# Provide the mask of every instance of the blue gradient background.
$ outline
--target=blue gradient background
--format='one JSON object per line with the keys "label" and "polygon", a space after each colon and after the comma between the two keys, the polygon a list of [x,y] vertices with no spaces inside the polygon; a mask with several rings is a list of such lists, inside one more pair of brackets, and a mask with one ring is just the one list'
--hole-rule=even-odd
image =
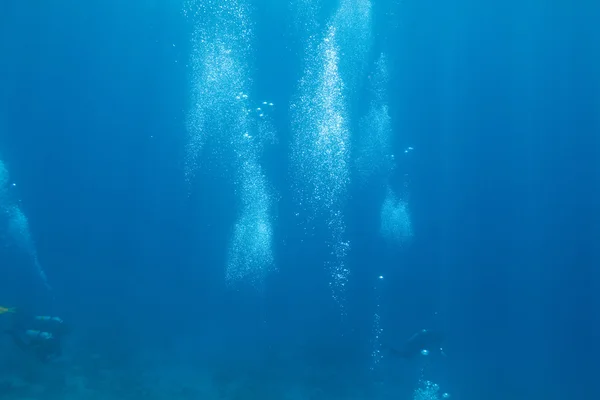
{"label": "blue gradient background", "polygon": [[[329,385],[341,385],[368,369],[375,299],[380,295],[384,343],[396,342],[427,325],[447,331],[446,358],[432,368],[432,378],[459,399],[596,398],[600,331],[598,262],[600,150],[600,2],[530,0],[495,2],[378,1],[374,5],[376,38],[372,57],[384,50],[390,58],[389,100],[397,155],[410,145],[416,149],[402,160],[392,185],[401,187],[404,173],[410,175],[410,204],[415,235],[410,247],[391,249],[378,237],[379,211],[385,188],[376,182],[366,191],[352,185],[347,214],[352,251],[348,262],[353,272],[348,293],[348,317],[341,321],[327,286],[329,277],[322,267],[323,235],[301,241],[302,229],[296,225],[288,176],[289,106],[301,68],[302,44],[289,27],[294,17],[285,1],[255,1],[255,93],[276,104],[275,119],[281,141],[267,152],[266,172],[281,196],[276,208],[275,255],[280,271],[269,278],[265,294],[226,290],[223,278],[226,253],[235,217],[232,187],[213,171],[203,173],[189,198],[183,177],[186,113],[189,106],[189,39],[193,27],[183,16],[180,2],[67,1],[51,2],[5,0],[0,5],[0,156],[7,164],[56,297],[48,300],[31,277],[4,261],[2,289],[8,299],[40,312],[57,313],[74,325],[69,352],[109,354],[124,364],[152,356],[180,364],[247,362],[270,376],[278,369],[269,364],[271,353],[301,351],[284,372],[292,375],[295,363],[338,370],[345,378],[331,378]],[[377,377],[365,376],[360,379],[415,386],[416,373],[411,366],[385,358]],[[336,4],[323,7],[323,21]],[[373,289],[381,273],[386,278]]]}

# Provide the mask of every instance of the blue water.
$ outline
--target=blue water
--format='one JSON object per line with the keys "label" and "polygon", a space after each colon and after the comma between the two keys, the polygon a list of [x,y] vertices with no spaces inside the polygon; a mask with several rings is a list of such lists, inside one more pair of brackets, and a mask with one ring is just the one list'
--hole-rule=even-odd
{"label": "blue water", "polygon": [[[420,399],[413,391],[426,380],[436,383],[454,399],[557,399],[598,398],[600,276],[598,272],[600,111],[600,6],[594,2],[524,0],[498,3],[465,0],[453,2],[373,0],[372,46],[365,60],[370,67],[381,51],[389,58],[388,97],[393,153],[402,156],[388,183],[408,201],[414,235],[408,243],[395,246],[382,239],[378,229],[386,185],[377,179],[363,187],[351,179],[344,208],[350,274],[342,311],[328,288],[331,279],[324,265],[328,232],[319,224],[311,236],[297,220],[289,149],[293,141],[290,110],[303,68],[305,43],[294,26],[298,18],[287,2],[275,0],[249,0],[254,33],[250,76],[256,100],[267,99],[275,104],[272,116],[279,140],[267,147],[261,160],[264,172],[275,192],[273,212],[273,253],[277,270],[267,275],[261,291],[246,285],[230,287],[225,280],[228,250],[239,209],[235,185],[209,156],[190,189],[184,177],[191,85],[194,22],[184,16],[184,3],[162,0],[142,2],[43,2],[4,0],[0,6],[0,158],[10,173],[10,194],[27,217],[37,255],[53,290],[45,290],[36,271],[8,245],[9,235],[0,233],[0,306],[18,306],[19,312],[58,315],[72,327],[56,369],[34,362],[4,338],[0,344],[0,377],[26,383],[20,386],[0,384],[0,396],[50,398],[71,396],[203,398]],[[423,327],[443,330],[446,356],[422,363],[393,359],[384,347],[399,344]],[[360,93],[350,108],[351,138],[367,108],[367,77],[360,75]],[[339,4],[326,0],[315,16],[323,28]],[[371,370],[373,342],[383,345],[383,359]],[[380,336],[373,333],[374,312],[381,316]],[[0,315],[0,324],[7,327],[10,315]],[[208,143],[207,154],[220,144]],[[72,383],[76,376],[85,388]]]}

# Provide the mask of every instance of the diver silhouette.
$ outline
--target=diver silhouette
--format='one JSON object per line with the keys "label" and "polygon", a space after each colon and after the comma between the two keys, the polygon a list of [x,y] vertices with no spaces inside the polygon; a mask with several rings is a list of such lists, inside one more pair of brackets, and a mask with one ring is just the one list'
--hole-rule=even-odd
{"label": "diver silhouette", "polygon": [[10,336],[17,347],[26,353],[31,353],[39,360],[45,363],[56,359],[62,355],[62,339],[67,332],[67,328],[64,322],[61,318],[48,316],[41,316],[25,317],[19,314],[14,314],[13,327],[3,332]]}

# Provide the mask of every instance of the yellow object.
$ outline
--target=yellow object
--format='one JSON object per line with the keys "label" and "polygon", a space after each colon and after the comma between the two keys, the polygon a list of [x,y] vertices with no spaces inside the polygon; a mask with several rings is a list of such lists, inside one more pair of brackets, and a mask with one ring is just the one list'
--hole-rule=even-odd
{"label": "yellow object", "polygon": [[13,307],[11,308],[4,307],[0,306],[0,316],[1,314],[10,313],[14,313],[16,312],[16,308]]}

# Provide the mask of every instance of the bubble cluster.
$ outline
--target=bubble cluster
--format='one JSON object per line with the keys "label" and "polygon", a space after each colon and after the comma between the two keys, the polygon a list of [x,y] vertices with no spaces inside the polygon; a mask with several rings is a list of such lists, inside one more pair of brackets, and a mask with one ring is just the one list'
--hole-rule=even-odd
{"label": "bubble cluster", "polygon": [[384,281],[384,275],[377,275],[374,281],[373,287],[375,298],[375,310],[373,316],[372,328],[371,347],[372,347],[370,368],[371,372],[376,372],[383,358],[382,343],[383,327],[381,321],[381,292]]}
{"label": "bubble cluster", "polygon": [[250,209],[243,211],[235,226],[228,256],[228,262],[226,270],[226,280],[227,284],[231,284],[243,281],[247,282],[258,288],[261,288],[265,277],[272,269],[273,265],[272,242],[272,231],[269,214],[263,210]]}
{"label": "bubble cluster", "polygon": [[19,207],[13,204],[7,211],[9,224],[8,227],[9,236],[13,238],[18,246],[28,254],[35,270],[46,288],[50,289],[47,277],[39,261],[36,248],[30,231],[28,219]]}
{"label": "bubble cluster", "polygon": [[391,153],[391,136],[392,130],[387,103],[377,107],[372,107],[367,115],[360,121],[360,136],[357,141],[356,152],[354,160],[354,166],[357,178],[360,184],[364,184],[376,176],[387,176],[393,170],[394,162],[394,157]]}
{"label": "bubble cluster", "polygon": [[328,264],[333,279],[330,284],[337,299],[348,277],[348,270],[343,261],[348,248],[344,243],[345,227],[344,218],[341,210],[346,197],[347,186],[350,178],[347,166],[349,162],[349,132],[347,124],[347,111],[343,93],[343,83],[338,71],[339,52],[336,42],[336,29],[330,26],[326,35],[318,46],[315,55],[310,56],[298,89],[297,99],[292,105],[292,127],[294,134],[292,149],[293,174],[299,202],[306,209],[311,218],[319,216],[325,218],[330,229],[331,238],[329,244],[333,258]]}
{"label": "bubble cluster", "polygon": [[413,395],[413,400],[433,400],[450,399],[450,394],[446,392],[440,394],[440,386],[437,384],[429,380],[421,379],[419,382],[419,386],[414,390]]}
{"label": "bubble cluster", "polygon": [[3,236],[5,235],[8,240],[12,241],[15,246],[26,254],[45,287],[50,289],[47,277],[39,261],[35,244],[30,229],[28,219],[19,206],[12,201],[9,192],[9,174],[4,164],[0,159],[0,218],[2,223],[0,224],[7,232],[0,232]]}
{"label": "bubble cluster", "polygon": [[290,0],[289,3],[292,15],[294,15],[292,22],[292,27],[296,36],[301,39],[306,39],[306,34],[310,37],[315,34],[318,28],[317,16],[319,12],[320,4],[320,0]]}
{"label": "bubble cluster", "polygon": [[301,80],[297,100],[292,105],[292,121],[294,136],[292,147],[292,158],[297,186],[303,204],[311,207],[312,211],[334,214],[343,202],[349,178],[347,166],[349,159],[349,132],[347,124],[347,112],[342,92],[343,84],[338,71],[338,52],[335,42],[335,29],[331,28],[318,49],[318,54],[307,67]]}
{"label": "bubble cluster", "polygon": [[243,2],[234,0],[224,0],[217,3],[191,0],[187,3],[183,13],[191,20],[195,27],[192,36],[192,50],[190,64],[191,95],[187,121],[188,138],[185,165],[186,180],[191,184],[200,165],[200,156],[208,140],[216,142],[215,151],[224,151],[231,144],[238,144],[243,138],[245,123],[239,124],[249,106],[248,96],[239,96],[248,92],[251,82],[248,76],[252,33],[247,8]]}
{"label": "bubble cluster", "polygon": [[[386,55],[382,53],[377,59],[373,73],[369,75],[371,100],[368,113],[361,120],[354,160],[354,170],[359,182],[364,184],[376,178],[382,179],[389,182],[389,176],[397,167],[391,144],[392,132],[392,126],[387,101],[387,88],[389,84],[389,69]],[[380,219],[380,233],[389,243],[403,244],[413,235],[412,226],[407,202],[396,195],[388,183],[386,191],[386,196],[381,206]],[[414,150],[411,146],[403,151],[407,155]]]}
{"label": "bubble cluster", "polygon": [[378,366],[381,361],[382,357],[381,348],[381,343],[380,338],[383,331],[381,324],[381,319],[380,314],[376,312],[373,318],[373,336],[372,345],[373,349],[371,354],[372,360],[371,364],[370,369],[373,370]]}
{"label": "bubble cluster", "polygon": [[413,394],[413,400],[439,400],[439,389],[440,391],[439,385],[427,380],[422,382],[415,390]]}
{"label": "bubble cluster", "polygon": [[247,113],[251,123],[250,130],[254,134],[253,143],[256,154],[263,154],[266,145],[275,145],[278,141],[276,131],[272,117],[275,107],[274,103],[265,100],[253,108],[248,108]]}
{"label": "bubble cluster", "polygon": [[342,211],[346,200],[350,176],[349,166],[350,162],[349,97],[355,94],[355,86],[361,76],[370,44],[371,30],[371,0],[342,0],[330,22],[326,25],[322,36],[318,35],[315,17],[317,8],[315,4],[307,0],[296,2],[305,6],[299,15],[309,32],[305,45],[305,64],[303,74],[299,82],[296,97],[291,106],[293,139],[292,148],[293,181],[299,204],[303,209],[307,221],[325,220],[330,236],[327,244],[330,250],[330,258],[325,262],[332,278],[329,284],[335,300],[343,307],[345,288],[350,272],[345,261],[351,245],[346,238],[345,218]]}
{"label": "bubble cluster", "polygon": [[226,271],[226,283],[231,284],[242,281],[249,283],[260,289],[267,274],[274,269],[274,259],[272,250],[273,238],[271,215],[271,196],[266,177],[262,171],[260,165],[256,159],[247,158],[242,164],[239,196],[242,201],[241,208],[238,219],[235,224],[228,255],[228,261]]}
{"label": "bubble cluster", "polygon": [[380,215],[380,231],[382,236],[389,242],[397,244],[403,244],[412,238],[413,234],[412,225],[407,202],[397,197],[394,193],[392,189],[388,186],[386,197],[382,205]]}
{"label": "bubble cluster", "polygon": [[386,96],[386,89],[388,81],[387,61],[385,55],[381,54],[375,65],[375,70],[370,79],[371,100],[368,113],[361,119],[355,148],[354,169],[359,183],[364,184],[376,176],[385,177],[395,168],[394,156],[391,149],[392,127]]}
{"label": "bubble cluster", "polygon": [[198,1],[187,2],[184,13],[195,25],[192,39],[191,74],[191,104],[187,122],[188,138],[185,165],[185,175],[190,188],[202,163],[204,146],[210,141],[215,154],[210,155],[229,173],[224,175],[233,180],[240,207],[230,243],[226,272],[227,284],[250,280],[256,287],[273,266],[271,208],[272,198],[261,164],[261,155],[265,144],[275,142],[275,132],[267,111],[275,105],[267,100],[255,105],[248,94],[252,85],[250,77],[252,30],[249,15],[249,7],[245,2],[237,0],[225,0],[217,2]]}
{"label": "bubble cluster", "polygon": [[368,56],[372,43],[372,5],[371,0],[340,0],[338,8],[332,19],[332,25],[338,30],[337,41],[341,52],[339,65],[348,92],[354,94],[365,75],[365,71],[368,64]]}
{"label": "bubble cluster", "polygon": [[383,333],[383,329],[381,323],[381,318],[379,312],[380,305],[378,301],[377,310],[374,314],[373,318],[372,341],[371,346],[372,346],[370,370],[375,371],[380,364],[383,357],[382,351],[381,336]]}

